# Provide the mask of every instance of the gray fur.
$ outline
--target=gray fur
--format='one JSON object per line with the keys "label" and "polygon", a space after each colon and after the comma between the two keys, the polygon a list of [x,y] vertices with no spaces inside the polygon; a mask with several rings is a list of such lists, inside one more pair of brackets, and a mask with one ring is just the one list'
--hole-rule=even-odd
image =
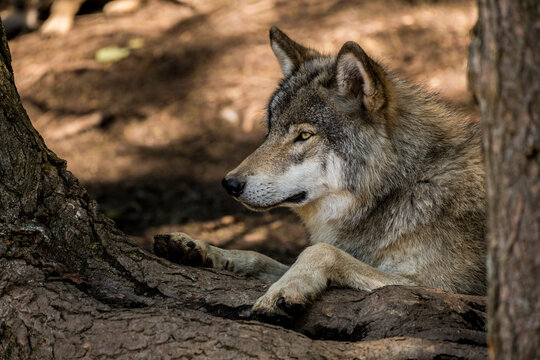
{"label": "gray fur", "polygon": [[[484,177],[478,125],[442,104],[436,97],[390,73],[366,55],[358,45],[350,42],[344,45],[337,57],[324,56],[295,43],[274,27],[271,31],[271,42],[276,54],[294,54],[294,60],[281,59],[287,77],[283,80],[269,102],[267,118],[268,132],[265,142],[226,177],[245,182],[245,189],[236,199],[255,210],[264,210],[277,206],[287,206],[297,213],[306,225],[312,244],[278,282],[255,304],[254,309],[274,313],[281,303],[305,303],[322,291],[329,283],[366,289],[392,284],[413,284],[434,287],[459,293],[484,294],[486,289],[485,197],[483,185]],[[299,134],[306,131],[313,135],[305,141],[298,140]],[[253,270],[251,275],[268,278],[266,271]],[[235,268],[243,268],[242,261],[237,260]]]}

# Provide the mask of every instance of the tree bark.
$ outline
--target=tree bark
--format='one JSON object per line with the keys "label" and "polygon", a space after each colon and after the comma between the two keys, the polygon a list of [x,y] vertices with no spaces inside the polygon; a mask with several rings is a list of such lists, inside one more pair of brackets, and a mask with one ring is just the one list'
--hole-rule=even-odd
{"label": "tree bark", "polygon": [[479,102],[484,130],[484,149],[486,160],[488,210],[489,216],[489,289],[488,293],[489,333],[489,352],[492,359],[531,359],[540,357],[540,287],[538,281],[540,277],[540,172],[539,154],[540,146],[539,118],[540,114],[540,7],[537,0],[479,0],[479,21],[476,27],[476,37],[472,40],[469,77],[472,81],[472,87]]}
{"label": "tree bark", "polygon": [[[0,354],[2,359],[127,358],[304,358],[431,359],[436,357],[485,358],[485,301],[483,297],[458,295],[427,288],[390,286],[371,293],[333,288],[311,307],[292,319],[255,319],[248,309],[268,287],[270,283],[240,277],[230,273],[176,265],[129,244],[126,236],[98,211],[97,206],[66,167],[66,163],[49,150],[33,127],[22,106],[14,84],[10,55],[3,29],[0,25],[0,107],[0,261]],[[272,320],[276,326],[259,320]]]}

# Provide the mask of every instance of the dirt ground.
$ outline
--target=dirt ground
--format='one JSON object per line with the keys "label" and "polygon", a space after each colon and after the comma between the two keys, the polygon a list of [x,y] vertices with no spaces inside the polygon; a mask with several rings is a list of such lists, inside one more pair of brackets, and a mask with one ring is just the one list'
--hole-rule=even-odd
{"label": "dirt ground", "polygon": [[[459,107],[472,110],[472,101],[466,87],[466,70],[469,33],[477,17],[474,1],[383,0],[379,1],[319,0],[286,1],[282,0],[214,0],[175,2],[163,0],[148,0],[144,6],[131,15],[108,17],[100,12],[77,16],[73,30],[63,38],[45,38],[34,32],[10,40],[16,83],[29,116],[49,147],[68,162],[68,166],[100,204],[102,210],[136,241],[147,246],[155,233],[181,231],[223,247],[260,250],[289,264],[307,243],[307,236],[298,219],[285,209],[258,214],[248,211],[227,195],[220,185],[223,176],[263,141],[264,132],[261,121],[265,104],[280,78],[280,70],[268,44],[268,29],[276,24],[294,39],[323,51],[336,53],[347,40],[357,41],[368,53],[405,77],[441,94],[443,98]],[[112,46],[123,48],[128,56],[114,63],[95,60],[98,50]]]}

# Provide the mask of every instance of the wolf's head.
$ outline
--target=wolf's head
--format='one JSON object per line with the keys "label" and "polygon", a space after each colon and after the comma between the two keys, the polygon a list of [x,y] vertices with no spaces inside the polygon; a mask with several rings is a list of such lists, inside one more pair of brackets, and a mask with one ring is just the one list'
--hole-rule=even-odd
{"label": "wolf's head", "polygon": [[266,116],[267,134],[264,143],[223,179],[223,185],[229,193],[249,208],[256,210],[264,210],[279,206],[286,206],[299,209],[331,195],[344,196],[355,201],[368,201],[384,184],[383,169],[390,167],[395,160],[389,141],[389,133],[392,127],[392,88],[383,68],[370,58],[357,43],[351,42],[344,44],[336,57],[326,56],[293,41],[274,26],[270,31],[271,47],[279,62],[284,78],[268,103]]}

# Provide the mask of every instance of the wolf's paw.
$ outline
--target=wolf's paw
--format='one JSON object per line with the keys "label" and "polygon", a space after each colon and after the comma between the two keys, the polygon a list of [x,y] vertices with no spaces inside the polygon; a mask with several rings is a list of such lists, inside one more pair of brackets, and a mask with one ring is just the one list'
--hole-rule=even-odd
{"label": "wolf's paw", "polygon": [[208,245],[203,241],[190,238],[189,236],[183,233],[172,233],[170,234],[162,234],[154,236],[154,253],[159,256],[167,259],[172,262],[185,265],[194,266],[212,266],[207,257],[207,253]]}
{"label": "wolf's paw", "polygon": [[291,282],[283,282],[279,281],[270,287],[266,294],[259,298],[253,306],[252,311],[257,315],[264,318],[275,319],[281,322],[285,318],[294,318],[310,303],[312,297],[308,295],[309,293],[301,283],[297,281]]}

